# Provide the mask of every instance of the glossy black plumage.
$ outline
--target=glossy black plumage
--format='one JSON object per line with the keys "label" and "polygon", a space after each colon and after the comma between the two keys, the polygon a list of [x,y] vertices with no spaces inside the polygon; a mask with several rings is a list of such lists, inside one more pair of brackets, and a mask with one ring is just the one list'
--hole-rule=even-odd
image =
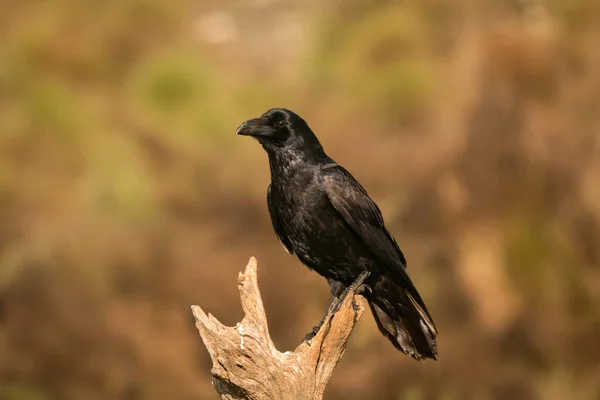
{"label": "glossy black plumage", "polygon": [[380,210],[350,173],[326,155],[319,141],[304,120],[287,109],[271,109],[262,116],[242,123],[235,133],[255,137],[268,153],[271,172],[271,183],[267,192],[267,203],[274,230],[285,249],[298,257],[301,263],[328,279],[332,293],[336,297],[365,270],[371,273],[365,283],[371,290],[364,293],[380,331],[400,350],[416,359],[435,358],[437,353],[436,340],[437,332],[432,319],[420,295],[406,272],[406,260],[398,245],[385,226]]}

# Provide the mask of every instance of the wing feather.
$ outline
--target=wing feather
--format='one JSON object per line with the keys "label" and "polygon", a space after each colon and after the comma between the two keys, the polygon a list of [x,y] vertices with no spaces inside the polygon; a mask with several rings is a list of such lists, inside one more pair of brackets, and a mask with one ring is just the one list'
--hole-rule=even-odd
{"label": "wing feather", "polygon": [[334,208],[342,217],[350,228],[354,230],[363,243],[369,248],[373,255],[386,269],[390,274],[390,278],[403,286],[407,291],[412,301],[416,303],[418,309],[423,312],[432,320],[422,299],[405,270],[406,266],[406,260],[396,241],[385,227],[383,217],[378,207],[368,195],[366,191],[347,170],[337,164],[330,164],[323,168],[325,190],[329,200]]}

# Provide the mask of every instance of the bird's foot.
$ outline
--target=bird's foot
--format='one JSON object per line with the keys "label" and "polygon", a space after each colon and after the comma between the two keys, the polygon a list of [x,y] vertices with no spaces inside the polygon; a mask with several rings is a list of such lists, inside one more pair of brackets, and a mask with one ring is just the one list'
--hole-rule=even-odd
{"label": "bird's foot", "polygon": [[353,310],[356,314],[360,309],[360,308],[356,301],[354,297],[352,299],[352,304],[351,302]]}
{"label": "bird's foot", "polygon": [[[359,276],[347,289],[355,295],[363,295],[372,293],[372,288],[363,282],[370,276],[370,272],[364,270]],[[352,300],[352,305],[354,312],[359,312],[359,306],[356,301],[355,297],[353,295]]]}
{"label": "bird's foot", "polygon": [[[366,284],[361,284],[354,292],[355,295],[361,295],[365,297],[372,293],[372,291],[371,287]],[[356,299],[353,295],[352,302],[353,311],[358,312],[360,307],[359,306],[356,301]]]}
{"label": "bird's foot", "polygon": [[371,289],[363,282],[369,277],[370,273],[371,272],[365,271],[363,271],[357,278],[348,288],[349,291],[351,291],[356,294],[360,294],[364,293],[366,288],[367,288]]}
{"label": "bird's foot", "polygon": [[368,285],[366,283],[362,283],[354,292],[355,294],[364,296],[372,293],[372,288]]}
{"label": "bird's foot", "polygon": [[[311,331],[305,336],[304,341],[310,346],[312,340],[317,334],[328,316],[332,318],[341,306],[342,302],[341,300],[349,293],[358,294],[363,294],[372,291],[370,287],[364,283],[370,274],[368,271],[363,271],[359,276],[351,285],[347,287],[341,295],[334,297],[325,315],[318,325],[314,326]],[[356,312],[360,309],[353,296],[352,302],[352,306],[355,312]]]}
{"label": "bird's foot", "polygon": [[315,326],[311,329],[313,330],[307,334],[304,339],[304,343],[305,341],[310,347],[312,339],[315,337],[318,332],[320,328],[320,326]]}

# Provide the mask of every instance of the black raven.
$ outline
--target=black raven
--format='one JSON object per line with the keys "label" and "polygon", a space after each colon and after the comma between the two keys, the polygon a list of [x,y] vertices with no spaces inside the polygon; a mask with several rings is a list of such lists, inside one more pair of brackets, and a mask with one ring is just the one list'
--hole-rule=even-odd
{"label": "black raven", "polygon": [[429,358],[436,359],[437,349],[436,342],[437,330],[423,300],[406,272],[406,260],[395,240],[386,228],[380,210],[364,189],[347,170],[338,164],[325,153],[319,141],[306,122],[294,112],[281,108],[273,108],[261,116],[244,122],[237,128],[236,134],[255,137],[268,153],[271,175],[271,183],[267,192],[267,203],[274,230],[284,248],[291,254],[295,254],[302,263],[327,279],[335,300],[365,271],[371,273],[365,282],[363,294],[367,299],[379,329],[396,348],[418,360]]}

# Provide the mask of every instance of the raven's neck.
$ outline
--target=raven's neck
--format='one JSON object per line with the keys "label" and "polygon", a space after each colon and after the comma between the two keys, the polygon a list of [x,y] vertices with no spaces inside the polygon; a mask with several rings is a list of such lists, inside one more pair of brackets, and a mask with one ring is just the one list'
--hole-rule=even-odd
{"label": "raven's neck", "polygon": [[325,154],[323,150],[306,152],[307,151],[298,151],[293,148],[280,148],[276,149],[267,149],[272,179],[274,181],[280,180],[285,181],[292,179],[296,175],[301,172],[305,172],[318,167],[325,163],[331,162],[331,159]]}

